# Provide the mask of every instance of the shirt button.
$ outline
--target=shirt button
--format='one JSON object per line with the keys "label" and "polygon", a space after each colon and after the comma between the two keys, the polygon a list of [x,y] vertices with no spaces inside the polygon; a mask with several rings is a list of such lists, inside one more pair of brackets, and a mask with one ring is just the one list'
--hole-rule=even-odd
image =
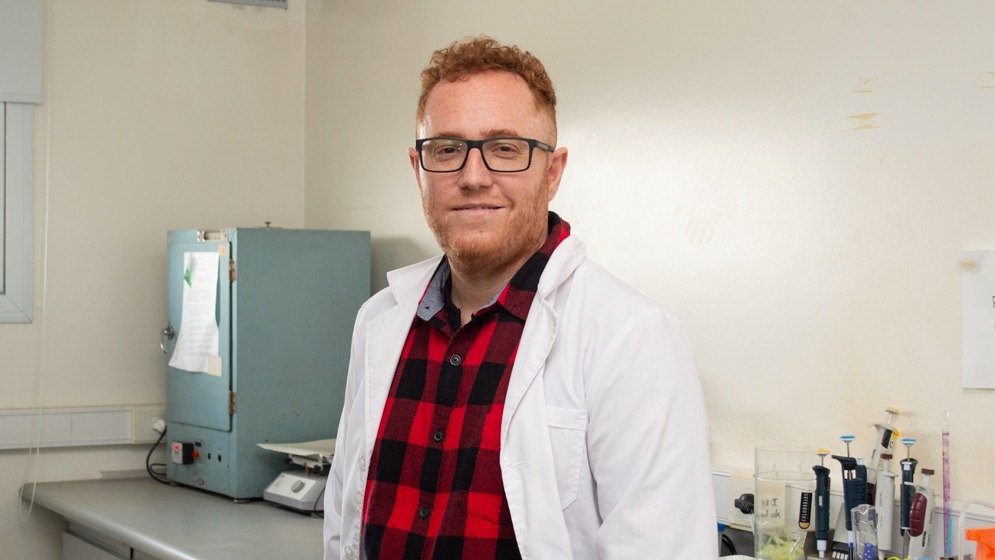
{"label": "shirt button", "polygon": [[429,508],[425,507],[423,507],[419,509],[418,514],[421,519],[423,519],[427,518],[430,512]]}
{"label": "shirt button", "polygon": [[361,457],[359,459],[359,463],[358,463],[360,471],[365,471],[366,469],[366,463],[365,458]]}
{"label": "shirt button", "polygon": [[457,354],[455,354],[451,356],[450,360],[450,364],[454,366],[458,366],[461,362],[461,357]]}
{"label": "shirt button", "polygon": [[350,560],[354,560],[356,558],[356,554],[355,549],[351,546],[347,546],[345,550],[346,556],[346,558]]}
{"label": "shirt button", "polygon": [[433,435],[433,440],[436,442],[441,442],[444,438],[444,432],[440,430],[436,431]]}

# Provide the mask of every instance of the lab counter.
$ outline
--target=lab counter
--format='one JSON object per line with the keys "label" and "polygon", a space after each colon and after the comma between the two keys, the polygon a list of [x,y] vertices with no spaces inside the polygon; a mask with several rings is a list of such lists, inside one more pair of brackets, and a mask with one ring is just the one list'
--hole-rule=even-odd
{"label": "lab counter", "polygon": [[[39,483],[35,492],[35,503],[60,515],[69,523],[69,530],[64,535],[64,558],[152,558],[160,560],[232,560],[280,558],[320,559],[322,555],[322,519],[287,510],[263,501],[236,503],[230,498],[182,486],[165,485],[146,478]],[[25,486],[23,494],[30,497],[31,487]]]}

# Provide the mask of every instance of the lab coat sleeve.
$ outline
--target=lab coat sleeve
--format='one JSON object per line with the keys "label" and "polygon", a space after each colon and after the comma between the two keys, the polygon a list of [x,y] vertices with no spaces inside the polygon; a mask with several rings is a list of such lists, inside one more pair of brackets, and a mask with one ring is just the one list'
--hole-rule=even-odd
{"label": "lab coat sleeve", "polygon": [[[339,560],[341,547],[342,507],[343,502],[342,497],[342,476],[341,461],[336,461],[334,457],[327,479],[324,500],[324,510],[323,533],[324,560]],[[337,447],[343,440],[344,432],[343,428],[345,420],[343,415],[337,435],[336,442]]]}
{"label": "lab coat sleeve", "polygon": [[589,412],[588,448],[591,470],[596,482],[598,507],[603,520],[598,535],[599,559],[657,558],[664,551],[669,559],[699,560],[717,557],[717,530],[708,445],[708,429],[702,392],[690,345],[675,320],[658,308],[648,308],[631,315],[622,328],[611,335],[595,363],[586,398]]}

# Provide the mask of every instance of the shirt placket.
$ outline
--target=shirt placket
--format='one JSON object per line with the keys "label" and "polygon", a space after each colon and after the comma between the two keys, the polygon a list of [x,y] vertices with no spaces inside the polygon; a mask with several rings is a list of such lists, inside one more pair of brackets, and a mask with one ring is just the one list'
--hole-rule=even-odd
{"label": "shirt placket", "polygon": [[[460,443],[449,438],[451,432],[459,431],[460,427],[452,425],[454,411],[466,403],[465,388],[472,386],[473,379],[465,379],[465,358],[472,346],[478,326],[469,324],[453,333],[447,328],[436,329],[432,336],[443,336],[449,339],[444,353],[439,361],[438,381],[434,398],[434,413],[429,441],[425,443],[438,460],[427,461],[422,474],[421,492],[417,514],[421,534],[437,535],[447,508],[439,509],[436,499],[440,494],[448,497],[454,474],[456,453]],[[422,558],[431,558],[433,553],[431,543],[426,543]]]}

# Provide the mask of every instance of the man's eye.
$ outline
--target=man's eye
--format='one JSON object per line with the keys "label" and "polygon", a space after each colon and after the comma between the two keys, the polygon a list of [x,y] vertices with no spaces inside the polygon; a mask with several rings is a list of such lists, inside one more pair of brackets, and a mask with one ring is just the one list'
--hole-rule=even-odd
{"label": "man's eye", "polygon": [[463,151],[459,145],[448,144],[450,145],[444,145],[433,148],[431,153],[433,157],[440,158],[446,158],[461,154]]}
{"label": "man's eye", "polygon": [[504,158],[520,156],[523,152],[522,148],[517,143],[509,142],[501,142],[490,145],[487,153]]}

